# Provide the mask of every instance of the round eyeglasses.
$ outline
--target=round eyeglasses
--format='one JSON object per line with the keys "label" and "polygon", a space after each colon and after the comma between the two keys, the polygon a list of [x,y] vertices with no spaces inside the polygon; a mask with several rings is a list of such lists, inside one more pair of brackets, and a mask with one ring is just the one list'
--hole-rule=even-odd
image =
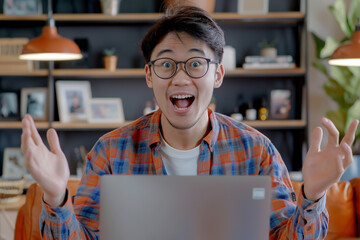
{"label": "round eyeglasses", "polygon": [[178,63],[184,63],[184,69],[187,74],[188,75],[193,78],[200,78],[204,76],[207,72],[209,68],[209,63],[214,63],[218,64],[218,61],[206,58],[200,57],[192,57],[185,61],[176,61],[170,58],[162,58],[156,59],[150,62],[149,65],[152,65],[155,73],[158,77],[164,79],[168,79],[175,75],[178,69]]}

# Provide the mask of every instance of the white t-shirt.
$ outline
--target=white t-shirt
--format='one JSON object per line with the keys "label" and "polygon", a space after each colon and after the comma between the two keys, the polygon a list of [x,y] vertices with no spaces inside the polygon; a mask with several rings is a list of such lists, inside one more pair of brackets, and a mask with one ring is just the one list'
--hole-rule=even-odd
{"label": "white t-shirt", "polygon": [[166,143],[161,134],[160,135],[162,144],[160,148],[160,152],[162,155],[164,166],[168,175],[189,175],[187,176],[193,175],[193,176],[197,175],[197,166],[200,155],[200,145],[192,149],[188,150],[179,150],[172,147]]}

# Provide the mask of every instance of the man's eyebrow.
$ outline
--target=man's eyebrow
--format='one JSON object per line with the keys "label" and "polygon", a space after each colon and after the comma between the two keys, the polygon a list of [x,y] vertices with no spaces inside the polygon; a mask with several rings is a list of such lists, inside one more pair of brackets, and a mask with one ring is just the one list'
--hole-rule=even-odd
{"label": "man's eyebrow", "polygon": [[164,49],[162,50],[158,53],[156,57],[158,58],[159,57],[163,54],[166,53],[171,53],[174,51],[170,49]]}
{"label": "man's eyebrow", "polygon": [[[193,48],[188,51],[190,53],[194,52],[196,53],[200,53],[203,57],[205,54],[205,52],[201,49],[197,48]],[[164,49],[162,50],[158,53],[156,57],[157,57],[157,58],[166,53],[171,53],[175,52],[171,49]]]}

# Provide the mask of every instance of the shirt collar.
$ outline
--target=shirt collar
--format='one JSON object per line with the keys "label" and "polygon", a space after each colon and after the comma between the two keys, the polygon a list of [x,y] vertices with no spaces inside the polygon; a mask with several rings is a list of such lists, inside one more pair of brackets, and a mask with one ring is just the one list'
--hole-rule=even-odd
{"label": "shirt collar", "polygon": [[[154,112],[150,119],[150,124],[149,143],[149,147],[154,146],[152,145],[159,146],[161,142],[160,133],[160,121],[162,112],[159,108],[158,110]],[[218,121],[216,117],[216,113],[214,112],[209,108],[208,109],[209,118],[211,126],[210,132],[202,139],[209,145],[210,151],[213,151],[213,147],[215,144],[218,137],[219,131],[219,125]]]}

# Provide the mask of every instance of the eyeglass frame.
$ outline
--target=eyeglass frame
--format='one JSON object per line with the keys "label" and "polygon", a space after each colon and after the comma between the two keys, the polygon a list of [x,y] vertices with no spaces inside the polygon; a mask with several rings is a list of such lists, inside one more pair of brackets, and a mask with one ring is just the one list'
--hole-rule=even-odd
{"label": "eyeglass frame", "polygon": [[[154,72],[156,75],[157,76],[162,79],[169,79],[173,77],[178,71],[178,65],[179,63],[183,63],[184,68],[185,72],[189,77],[197,79],[200,78],[204,77],[207,73],[209,69],[209,64],[212,63],[218,64],[220,63],[216,60],[203,57],[192,57],[188,59],[185,61],[175,61],[174,59],[166,57],[162,57],[164,58],[159,58],[151,61],[147,64],[150,66],[153,66]],[[206,60],[207,64],[207,69],[205,73],[202,76],[198,77],[194,77],[190,75],[185,64],[190,60],[196,58],[200,58]],[[154,65],[155,62],[162,59],[168,59],[174,62],[175,62],[175,71],[169,77],[165,78],[161,77],[156,73]]]}

